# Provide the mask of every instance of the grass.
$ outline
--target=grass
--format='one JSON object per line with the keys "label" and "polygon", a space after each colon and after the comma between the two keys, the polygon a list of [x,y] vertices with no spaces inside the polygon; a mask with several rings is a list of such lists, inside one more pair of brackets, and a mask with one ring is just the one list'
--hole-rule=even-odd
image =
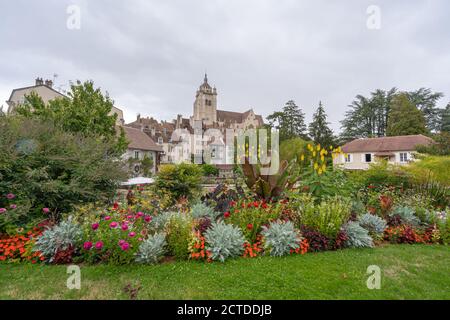
{"label": "grass", "polygon": [[[66,286],[67,277],[66,266],[0,264],[0,299],[130,299],[130,295],[123,288],[128,285],[141,287],[137,295],[137,299],[450,299],[450,251],[448,246],[428,245],[389,245],[372,249],[351,249],[313,254],[300,255],[277,258],[266,257],[251,259],[237,259],[221,263],[181,262],[169,263],[152,266],[135,265],[121,266],[102,265],[92,266],[81,266],[81,290],[69,290]],[[381,289],[369,290],[366,285],[367,277],[366,270],[369,265],[378,265],[382,272]]]}

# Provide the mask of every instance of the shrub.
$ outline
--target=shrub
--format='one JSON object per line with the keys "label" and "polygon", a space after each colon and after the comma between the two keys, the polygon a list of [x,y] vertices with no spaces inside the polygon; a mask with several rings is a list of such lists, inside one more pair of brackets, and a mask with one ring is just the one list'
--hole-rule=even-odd
{"label": "shrub", "polygon": [[391,216],[398,216],[403,224],[407,224],[411,225],[416,226],[420,224],[420,220],[415,216],[414,211],[412,208],[406,207],[395,207],[390,215]]}
{"label": "shrub", "polygon": [[330,245],[330,240],[324,235],[319,232],[318,231],[306,226],[302,226],[301,229],[301,233],[304,238],[308,240],[309,246],[309,251],[314,252],[323,251],[328,250],[328,249]]}
{"label": "shrub", "polygon": [[241,255],[244,249],[244,244],[245,240],[243,235],[240,229],[235,226],[220,221],[213,224],[211,228],[206,231],[205,236],[206,248],[210,253],[212,260],[218,260],[222,262],[229,258],[237,257]]}
{"label": "shrub", "polygon": [[360,226],[367,230],[372,236],[378,237],[382,236],[383,233],[387,225],[387,222],[383,219],[382,218],[372,214],[368,213],[366,213],[360,217],[358,221]]}
{"label": "shrub", "polygon": [[303,176],[303,178],[300,183],[305,191],[309,192],[319,202],[328,197],[333,197],[337,196],[346,197],[351,197],[355,190],[353,183],[347,179],[346,173],[340,169],[332,169],[330,170],[325,170],[320,174],[316,174],[313,170],[312,172],[308,171]]}
{"label": "shrub", "polygon": [[203,203],[199,202],[199,203],[193,205],[191,209],[193,219],[197,219],[204,218],[206,217],[213,221],[222,213],[218,212],[217,212],[212,208]]}
{"label": "shrub", "polygon": [[373,242],[367,230],[362,227],[356,222],[350,222],[343,226],[343,229],[347,235],[348,239],[345,243],[345,246],[350,247],[373,247]]}
{"label": "shrub", "polygon": [[226,223],[235,225],[241,229],[246,239],[250,243],[255,243],[257,236],[262,230],[262,226],[278,219],[279,218],[284,207],[284,204],[280,202],[276,203],[267,203],[263,201],[255,201],[247,202],[243,201],[236,204],[232,207],[231,207],[229,212],[225,212],[223,216]]}
{"label": "shrub", "polygon": [[174,203],[177,200],[182,197],[186,197],[190,200],[194,199],[199,194],[200,188],[200,182],[202,171],[200,167],[195,164],[182,163],[180,164],[169,164],[161,165],[155,181],[155,187],[158,193],[162,193],[166,192],[170,194]]}
{"label": "shrub", "polygon": [[450,156],[427,156],[422,158],[418,161],[413,162],[408,166],[403,169],[411,175],[415,183],[423,184],[432,181],[448,186],[450,185],[450,173],[448,169],[450,166]]}
{"label": "shrub", "polygon": [[196,224],[194,228],[197,231],[202,235],[210,228],[212,224],[211,220],[207,217],[203,218],[198,219]]}
{"label": "shrub", "polygon": [[0,117],[0,148],[2,154],[0,158],[0,194],[11,192],[18,194],[24,199],[30,202],[31,210],[26,216],[31,219],[37,217],[43,219],[42,208],[50,208],[52,213],[58,215],[62,212],[70,212],[75,205],[87,202],[104,201],[110,200],[114,195],[120,182],[126,178],[126,173],[119,157],[109,154],[111,145],[94,136],[85,136],[64,131],[52,123],[34,119],[25,119],[14,116]]}
{"label": "shrub", "polygon": [[201,167],[203,174],[203,175],[208,176],[218,176],[219,172],[219,170],[216,166],[209,164],[202,164]]}
{"label": "shrub", "polygon": [[29,201],[25,201],[21,200],[18,196],[10,192],[4,195],[0,194],[0,235],[4,233],[12,235],[16,234],[18,229],[21,228],[27,227],[27,224],[34,225],[33,220],[30,216],[30,209],[31,205]]}
{"label": "shrub", "polygon": [[301,222],[302,224],[317,230],[322,234],[330,238],[335,238],[341,227],[349,218],[351,206],[349,199],[338,197],[334,197],[322,201],[319,205],[306,207],[304,211],[301,215]]}
{"label": "shrub", "polygon": [[285,222],[278,221],[270,223],[269,227],[264,226],[263,229],[262,234],[264,237],[264,246],[268,253],[269,252],[271,256],[281,256],[289,254],[292,250],[296,250],[299,246],[300,241],[301,243],[301,238],[298,232],[294,228],[294,226],[291,221]]}
{"label": "shrub", "polygon": [[190,216],[180,213],[178,214],[173,214],[170,218],[166,227],[167,233],[167,242],[168,252],[175,257],[181,260],[189,258],[189,244],[192,238],[192,220]]}
{"label": "shrub", "polygon": [[138,251],[136,255],[136,262],[141,263],[148,264],[152,264],[156,263],[164,256],[166,243],[165,236],[164,234],[156,234],[150,236],[140,244]]}
{"label": "shrub", "polygon": [[37,252],[41,252],[48,262],[54,262],[55,258],[55,255],[59,252],[67,250],[72,251],[77,245],[80,242],[82,234],[81,228],[77,225],[74,224],[69,220],[63,221],[58,225],[43,232],[43,234],[38,238],[36,242],[33,250]]}
{"label": "shrub", "polygon": [[229,211],[231,204],[239,200],[239,197],[244,194],[244,190],[238,185],[236,186],[236,190],[230,188],[225,184],[221,183],[214,190],[201,197],[202,201],[209,206],[213,207],[215,211],[222,213]]}
{"label": "shrub", "polygon": [[422,243],[423,241],[422,237],[419,234],[416,229],[409,225],[399,225],[401,226],[390,227],[385,230],[384,238],[392,243],[408,243],[406,244]]}

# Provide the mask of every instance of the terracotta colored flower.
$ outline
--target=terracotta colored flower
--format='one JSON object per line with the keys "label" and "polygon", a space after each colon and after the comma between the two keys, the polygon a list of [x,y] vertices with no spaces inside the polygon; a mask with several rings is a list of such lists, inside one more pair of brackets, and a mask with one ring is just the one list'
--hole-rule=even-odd
{"label": "terracotta colored flower", "polygon": [[86,250],[90,250],[92,247],[92,242],[88,241],[84,243],[83,248]]}
{"label": "terracotta colored flower", "polygon": [[93,230],[97,230],[99,226],[99,223],[93,223],[91,226]]}
{"label": "terracotta colored flower", "polygon": [[99,250],[103,248],[103,242],[101,241],[97,241],[95,245],[95,248]]}
{"label": "terracotta colored flower", "polygon": [[109,228],[116,228],[118,226],[117,222],[111,222],[109,226],[111,227]]}
{"label": "terracotta colored flower", "polygon": [[229,212],[225,212],[224,214],[224,218],[229,218],[230,217],[230,213]]}

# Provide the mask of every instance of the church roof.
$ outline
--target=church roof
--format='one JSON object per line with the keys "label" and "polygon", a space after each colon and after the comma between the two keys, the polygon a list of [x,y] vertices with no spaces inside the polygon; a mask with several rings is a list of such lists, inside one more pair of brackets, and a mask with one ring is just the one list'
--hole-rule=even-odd
{"label": "church roof", "polygon": [[[217,120],[221,122],[230,123],[235,123],[233,122],[239,123],[243,123],[252,111],[253,113],[252,109],[242,113],[222,110],[217,110]],[[255,115],[255,117],[258,121],[260,126],[263,124],[263,120],[261,115]]]}

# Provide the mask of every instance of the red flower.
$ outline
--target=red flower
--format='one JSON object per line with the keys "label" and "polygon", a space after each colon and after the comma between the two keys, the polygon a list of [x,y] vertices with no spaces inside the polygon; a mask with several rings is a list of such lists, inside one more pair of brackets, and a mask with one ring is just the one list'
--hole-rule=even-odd
{"label": "red flower", "polygon": [[225,212],[224,214],[224,218],[229,218],[230,217],[230,213],[229,212]]}
{"label": "red flower", "polygon": [[248,230],[252,230],[253,228],[253,224],[249,223],[248,225],[247,223],[247,228]]}

